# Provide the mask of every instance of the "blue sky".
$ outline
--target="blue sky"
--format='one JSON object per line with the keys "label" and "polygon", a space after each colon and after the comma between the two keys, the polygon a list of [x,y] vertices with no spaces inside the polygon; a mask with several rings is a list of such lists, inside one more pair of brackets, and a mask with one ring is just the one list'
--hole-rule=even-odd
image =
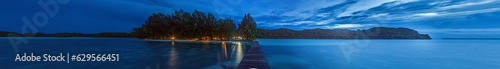
{"label": "blue sky", "polygon": [[[181,9],[190,12],[195,9],[206,12],[212,13],[218,17],[231,17],[239,23],[239,21],[245,13],[251,13],[257,23],[259,28],[269,29],[288,28],[296,30],[320,28],[327,29],[343,28],[348,29],[364,29],[377,26],[394,27],[405,27],[414,29],[425,34],[429,34],[433,37],[441,38],[442,37],[495,37],[500,38],[500,9],[500,0],[285,0],[187,0],[69,0],[68,4],[60,4],[58,13],[53,17],[48,18],[47,25],[35,28],[41,32],[49,33],[64,32],[79,32],[86,33],[109,32],[131,32],[132,28],[138,27],[143,24],[147,17],[153,13],[161,12],[166,13]],[[0,30],[7,31],[21,32],[24,24],[21,19],[24,17],[31,19],[36,12],[44,10],[36,3],[39,1],[46,2],[51,0],[1,0],[0,5]]]}

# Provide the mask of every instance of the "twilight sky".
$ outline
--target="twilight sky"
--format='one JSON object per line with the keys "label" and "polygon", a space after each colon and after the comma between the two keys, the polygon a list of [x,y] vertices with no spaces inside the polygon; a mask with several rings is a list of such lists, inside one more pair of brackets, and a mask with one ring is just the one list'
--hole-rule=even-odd
{"label": "twilight sky", "polygon": [[[188,0],[68,0],[69,2],[65,4],[59,4],[59,11],[53,16],[47,16],[47,25],[34,25],[39,32],[47,33],[66,32],[79,32],[86,33],[109,32],[130,32],[133,28],[141,26],[150,14],[159,12],[170,13],[174,10],[183,10],[191,12],[195,9],[205,12],[209,12],[219,17],[232,17],[238,24],[244,13],[251,13],[257,23],[259,28],[269,29],[288,28],[296,30],[320,28],[327,29],[343,28],[348,29],[364,29],[377,26],[394,27],[405,27],[414,29],[425,34],[430,34],[432,38],[453,37],[493,37],[500,38],[500,0],[285,0]],[[38,12],[45,12],[37,2],[39,1],[49,3],[55,0],[0,0],[0,31],[11,31],[21,33],[26,24],[22,19],[24,16],[29,21],[33,21],[33,17]],[[39,21],[44,21],[43,17],[37,17]]]}

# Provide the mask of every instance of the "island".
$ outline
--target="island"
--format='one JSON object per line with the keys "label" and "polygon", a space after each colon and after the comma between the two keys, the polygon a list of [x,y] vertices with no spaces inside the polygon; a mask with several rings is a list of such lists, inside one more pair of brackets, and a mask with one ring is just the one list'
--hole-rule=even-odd
{"label": "island", "polygon": [[415,30],[407,28],[374,27],[369,29],[360,30],[340,29],[316,29],[294,30],[283,28],[275,29],[273,30],[257,28],[256,22],[250,14],[245,14],[238,25],[231,17],[223,18],[216,18],[212,13],[206,13],[196,10],[195,9],[192,13],[181,10],[177,11],[169,14],[159,13],[155,13],[149,16],[143,25],[133,29],[131,33],[121,32],[106,32],[93,34],[71,33],[57,33],[53,34],[35,33],[25,33],[21,34],[13,32],[0,31],[0,37],[17,37],[21,36],[26,37],[111,37],[120,38],[127,37],[125,38],[134,37],[140,39],[149,39],[172,40],[244,40],[253,41],[259,38],[280,38],[287,39],[285,38],[296,39],[432,39],[428,34],[420,34]]}

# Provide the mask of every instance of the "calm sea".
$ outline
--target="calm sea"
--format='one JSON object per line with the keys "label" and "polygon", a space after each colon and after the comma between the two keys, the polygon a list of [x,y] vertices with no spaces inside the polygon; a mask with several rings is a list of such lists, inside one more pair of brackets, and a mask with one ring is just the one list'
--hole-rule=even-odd
{"label": "calm sea", "polygon": [[60,62],[25,62],[15,61],[16,56],[17,54],[9,39],[10,38],[0,38],[0,64],[0,69],[30,69],[37,68],[60,69],[212,69],[235,68],[243,58],[244,52],[250,47],[241,42],[226,42],[214,41],[206,43],[202,42],[184,41],[176,41],[174,42],[166,40],[140,40],[133,38],[36,38],[26,39],[29,41],[16,47],[21,55],[33,53],[36,55],[41,56],[44,54],[58,55],[62,52],[66,57],[67,53],[72,54],[119,54],[119,61],[80,61]]}
{"label": "calm sea", "polygon": [[[36,38],[26,39],[29,41],[18,46],[13,47],[8,38],[0,38],[0,67],[8,69],[16,68],[52,68],[56,69],[79,68],[121,68],[144,69],[212,69],[235,68],[242,58],[249,46],[243,42],[226,42],[214,41],[206,43],[201,42],[183,41],[147,40],[140,40],[132,38]],[[272,69],[496,69],[500,68],[500,40],[342,40],[320,39],[258,39],[266,58]],[[74,61],[68,62],[23,62],[15,61],[16,54],[20,54],[27,53],[33,53],[37,55],[46,54],[52,54],[59,55],[59,53],[82,54],[120,54],[120,61],[108,62],[80,62]],[[20,51],[16,53],[15,50]]]}
{"label": "calm sea", "polygon": [[500,69],[500,40],[342,40],[320,39],[259,39],[263,51],[269,64],[272,69]]}

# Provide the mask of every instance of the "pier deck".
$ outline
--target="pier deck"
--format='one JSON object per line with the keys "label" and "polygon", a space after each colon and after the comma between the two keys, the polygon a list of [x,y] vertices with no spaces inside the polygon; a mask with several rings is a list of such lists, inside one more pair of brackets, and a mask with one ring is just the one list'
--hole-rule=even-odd
{"label": "pier deck", "polygon": [[237,68],[238,69],[270,69],[270,68],[261,49],[260,44],[256,41],[252,41],[252,46],[250,48],[245,54],[243,58]]}

